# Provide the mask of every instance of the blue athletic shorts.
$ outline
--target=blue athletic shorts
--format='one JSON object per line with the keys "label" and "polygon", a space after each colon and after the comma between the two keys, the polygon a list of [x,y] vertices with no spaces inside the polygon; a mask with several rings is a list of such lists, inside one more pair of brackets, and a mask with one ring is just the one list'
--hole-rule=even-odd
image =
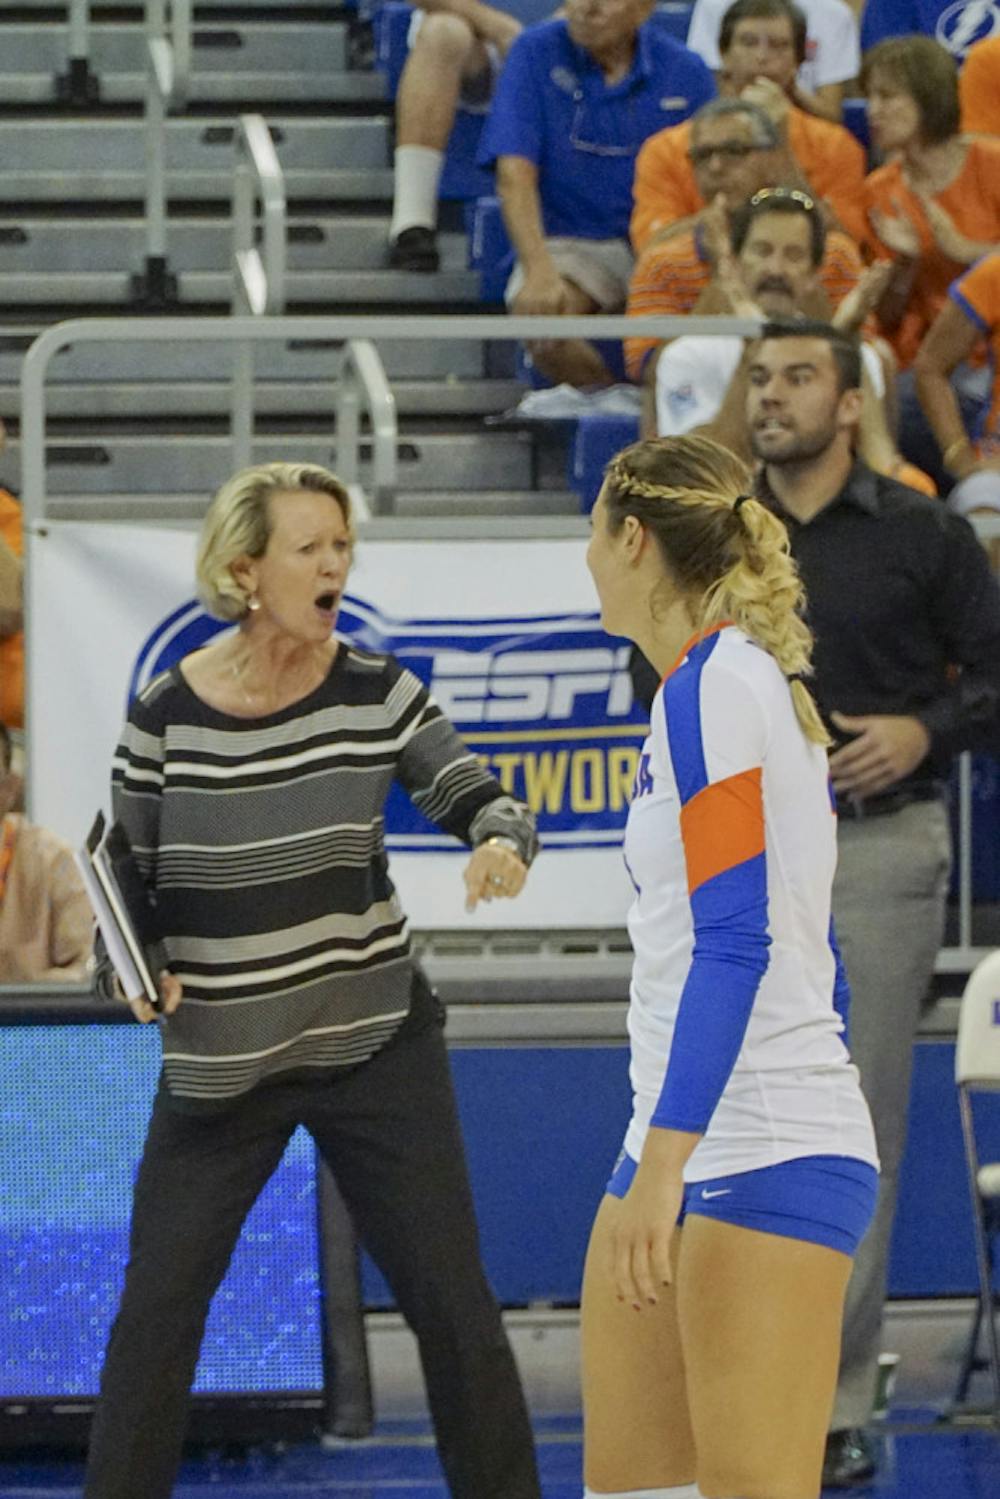
{"label": "blue athletic shorts", "polygon": [[[855,1253],[875,1213],[879,1175],[873,1166],[858,1159],[832,1155],[797,1158],[778,1165],[686,1184],[679,1223],[691,1212],[755,1230],[824,1245],[851,1256]],[[638,1164],[623,1152],[607,1185],[606,1191],[618,1198],[626,1197]]]}

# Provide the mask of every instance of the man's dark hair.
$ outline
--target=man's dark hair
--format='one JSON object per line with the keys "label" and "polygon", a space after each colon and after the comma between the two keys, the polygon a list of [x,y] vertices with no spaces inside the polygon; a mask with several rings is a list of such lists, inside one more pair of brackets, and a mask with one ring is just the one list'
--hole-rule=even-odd
{"label": "man's dark hair", "polygon": [[720,54],[724,57],[731,45],[735,28],[738,23],[745,20],[772,19],[787,18],[791,25],[797,63],[801,65],[806,56],[807,38],[807,22],[803,11],[790,0],[736,0],[725,12],[721,21],[718,44]]}
{"label": "man's dark hair", "polygon": [[759,217],[774,213],[801,215],[808,220],[810,232],[810,249],[813,267],[818,267],[823,261],[826,243],[826,229],[824,217],[819,207],[810,196],[797,189],[777,187],[762,190],[737,209],[732,216],[730,234],[733,251],[737,255],[741,252],[752,225]]}
{"label": "man's dark hair", "polygon": [[860,345],[857,339],[820,320],[804,318],[775,320],[764,323],[759,342],[793,337],[822,339],[830,348],[836,369],[839,395],[850,389],[860,389],[862,384],[862,363]]}
{"label": "man's dark hair", "polygon": [[10,734],[5,724],[0,721],[0,775],[6,774],[11,769],[13,756],[12,742]]}

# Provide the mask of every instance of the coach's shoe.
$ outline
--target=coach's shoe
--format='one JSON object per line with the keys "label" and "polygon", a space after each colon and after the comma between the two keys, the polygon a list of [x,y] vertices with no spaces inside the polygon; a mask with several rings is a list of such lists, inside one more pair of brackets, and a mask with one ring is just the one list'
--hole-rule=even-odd
{"label": "coach's shoe", "polygon": [[822,1477],[822,1488],[853,1488],[870,1482],[875,1476],[877,1464],[874,1444],[862,1428],[850,1428],[830,1432],[827,1437]]}
{"label": "coach's shoe", "polygon": [[424,273],[438,271],[440,258],[434,231],[420,225],[402,230],[390,243],[389,254],[389,265],[393,269]]}

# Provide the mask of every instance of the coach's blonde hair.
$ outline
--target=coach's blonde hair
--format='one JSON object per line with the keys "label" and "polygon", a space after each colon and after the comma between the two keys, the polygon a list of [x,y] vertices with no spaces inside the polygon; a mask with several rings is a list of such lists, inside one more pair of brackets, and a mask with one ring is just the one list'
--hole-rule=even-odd
{"label": "coach's blonde hair", "polygon": [[317,465],[274,462],[243,469],[223,484],[212,501],[202,525],[196,561],[197,591],[209,614],[233,622],[246,616],[250,600],[232,573],[232,564],[244,555],[253,558],[264,556],[271,532],[270,500],[277,494],[297,491],[326,493],[336,500],[341,508],[352,546],[356,537],[349,494],[342,482],[332,473]]}
{"label": "coach's blonde hair", "polygon": [[616,533],[631,514],[654,536],[669,575],[689,600],[700,632],[729,619],[772,655],[789,680],[796,716],[807,739],[826,747],[831,741],[803,677],[811,673],[812,636],[802,617],[804,590],[790,552],[787,532],[781,521],[761,502],[749,495],[750,475],[740,460],[718,443],[698,435],[644,440],[622,450],[607,467],[604,493],[610,530]]}

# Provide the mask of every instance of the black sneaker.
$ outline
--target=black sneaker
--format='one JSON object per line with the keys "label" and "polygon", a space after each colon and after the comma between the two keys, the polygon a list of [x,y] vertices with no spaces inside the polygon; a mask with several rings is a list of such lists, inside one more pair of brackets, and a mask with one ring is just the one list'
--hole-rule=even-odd
{"label": "black sneaker", "polygon": [[824,1489],[852,1488],[867,1484],[874,1478],[877,1465],[874,1445],[864,1430],[859,1427],[830,1432],[827,1437],[822,1475],[822,1485]]}
{"label": "black sneaker", "polygon": [[389,266],[393,269],[424,273],[438,271],[440,259],[434,231],[422,226],[414,226],[402,231],[389,243]]}

